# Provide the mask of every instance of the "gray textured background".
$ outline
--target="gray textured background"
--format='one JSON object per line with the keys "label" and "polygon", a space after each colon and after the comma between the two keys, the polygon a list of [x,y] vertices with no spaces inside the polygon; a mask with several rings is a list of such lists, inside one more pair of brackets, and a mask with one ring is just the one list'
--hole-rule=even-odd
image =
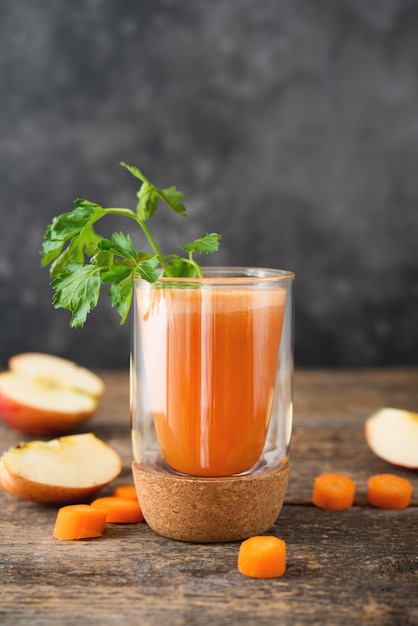
{"label": "gray textured background", "polygon": [[[136,183],[117,163],[122,160],[139,165],[158,186],[177,185],[184,191],[190,218],[156,219],[157,237],[165,250],[212,230],[224,234],[218,263],[280,267],[296,271],[295,357],[297,366],[418,364],[418,2],[414,0],[114,0],[57,1],[39,0],[0,0],[0,257],[1,321],[0,366],[5,365],[9,356],[23,350],[51,351],[94,367],[127,366],[129,357],[130,325],[121,326],[106,297],[83,329],[69,330],[67,312],[52,309],[48,272],[41,269],[39,251],[44,230],[54,215],[72,209],[75,197],[84,197],[107,206],[134,206]],[[125,223],[108,224],[104,228],[125,228]]]}

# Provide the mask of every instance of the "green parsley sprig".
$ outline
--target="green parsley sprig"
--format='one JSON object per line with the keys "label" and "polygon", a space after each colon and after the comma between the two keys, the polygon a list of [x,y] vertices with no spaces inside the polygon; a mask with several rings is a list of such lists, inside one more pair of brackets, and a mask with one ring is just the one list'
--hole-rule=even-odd
{"label": "green parsley sprig", "polygon": [[[176,254],[163,255],[148,227],[148,220],[154,215],[161,201],[177,214],[187,217],[187,210],[183,203],[184,195],[174,186],[159,190],[146,178],[139,168],[120,162],[122,166],[141,182],[135,211],[128,208],[106,208],[84,199],[77,199],[73,210],[55,217],[46,229],[41,250],[41,267],[50,266],[51,284],[54,290],[53,307],[69,310],[72,314],[70,327],[83,326],[90,311],[98,305],[102,283],[110,283],[109,294],[112,306],[116,308],[121,318],[121,324],[125,322],[131,306],[135,278],[139,277],[151,283],[162,277],[202,277],[201,268],[194,258],[195,254],[217,252],[221,236],[215,233],[205,234],[200,238],[180,247],[187,256]],[[129,234],[114,232],[110,239],[101,236],[95,232],[95,223],[110,214],[131,218],[141,228],[150,248],[149,252],[140,251],[136,249]]]}

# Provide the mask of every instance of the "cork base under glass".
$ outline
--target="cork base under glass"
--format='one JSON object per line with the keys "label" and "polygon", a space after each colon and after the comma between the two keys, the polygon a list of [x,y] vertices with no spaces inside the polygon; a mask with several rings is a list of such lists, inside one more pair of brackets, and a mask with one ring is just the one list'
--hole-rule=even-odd
{"label": "cork base under glass", "polygon": [[286,459],[280,465],[251,474],[218,478],[207,478],[193,477],[167,472],[164,468],[153,465],[144,465],[134,461],[132,467],[134,482],[144,516],[147,523],[157,534],[174,540],[201,543],[235,541],[266,532],[274,524],[281,510],[288,484],[290,468],[289,463]]}

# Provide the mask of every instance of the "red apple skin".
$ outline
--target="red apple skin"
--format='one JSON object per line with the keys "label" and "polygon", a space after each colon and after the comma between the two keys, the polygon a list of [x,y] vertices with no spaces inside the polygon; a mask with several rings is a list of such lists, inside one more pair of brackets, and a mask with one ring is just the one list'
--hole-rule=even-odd
{"label": "red apple skin", "polygon": [[31,407],[6,397],[0,393],[0,415],[5,423],[14,429],[31,436],[50,436],[69,432],[87,420],[94,414],[95,410],[76,414],[66,412],[52,411]]}
{"label": "red apple skin", "polygon": [[66,434],[74,430],[81,424],[94,415],[104,392],[104,381],[93,372],[67,359],[48,354],[34,352],[15,355],[9,359],[9,371],[0,372],[0,417],[12,428],[31,436],[46,436]]}
{"label": "red apple skin", "polygon": [[4,463],[0,461],[0,487],[9,494],[19,499],[45,504],[62,504],[81,503],[85,501],[89,501],[97,492],[108,484],[108,482],[102,484],[85,487],[70,487],[42,484],[16,474],[11,475],[8,471]]}

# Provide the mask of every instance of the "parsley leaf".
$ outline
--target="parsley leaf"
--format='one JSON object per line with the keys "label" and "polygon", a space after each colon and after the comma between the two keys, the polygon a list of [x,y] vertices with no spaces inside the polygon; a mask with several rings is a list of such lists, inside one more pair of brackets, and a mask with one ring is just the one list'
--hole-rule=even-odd
{"label": "parsley leaf", "polygon": [[187,210],[183,203],[184,195],[174,185],[165,189],[159,189],[149,181],[138,167],[128,165],[123,162],[119,163],[128,170],[132,175],[141,180],[143,184],[137,195],[139,200],[137,208],[138,215],[144,220],[149,219],[157,209],[159,199],[163,200],[173,211],[183,216],[187,216]]}
{"label": "parsley leaf", "polygon": [[121,232],[114,232],[111,239],[101,239],[98,243],[98,250],[107,251],[131,261],[136,265],[138,255],[131,238],[129,234],[127,235]]}
{"label": "parsley leaf", "polygon": [[186,208],[183,203],[184,197],[183,193],[178,190],[174,185],[170,187],[165,189],[159,190],[159,195],[170,208],[175,212],[183,216],[187,216],[187,212]]}
{"label": "parsley leaf", "polygon": [[53,299],[53,305],[57,308],[62,308],[72,312],[72,317],[69,325],[73,328],[83,326],[90,311],[97,306],[101,286],[100,267],[73,262],[68,265],[65,273],[55,279],[52,283],[52,287],[56,290]]}
{"label": "parsley leaf", "polygon": [[112,306],[116,308],[121,317],[121,323],[122,325],[125,321],[129,312],[133,295],[134,269],[124,266],[115,266],[103,275],[103,282],[112,282],[109,293]]}
{"label": "parsley leaf", "polygon": [[141,187],[137,194],[138,199],[137,210],[138,215],[140,219],[145,221],[150,218],[154,214],[158,207],[159,197],[157,192],[154,186],[147,182],[145,182]]}
{"label": "parsley leaf", "polygon": [[[149,181],[138,167],[120,163],[142,184],[137,193],[136,211],[125,208],[105,208],[98,204],[84,199],[76,199],[74,209],[55,217],[45,231],[41,249],[41,266],[50,266],[51,285],[54,290],[53,305],[57,308],[64,308],[72,313],[70,327],[83,326],[90,311],[98,305],[102,283],[110,283],[109,294],[111,305],[115,307],[124,323],[130,310],[135,282],[138,277],[151,283],[156,281],[161,275],[170,277],[191,277],[202,276],[201,268],[193,258],[193,254],[217,252],[221,236],[214,233],[208,234],[180,248],[189,254],[187,259],[177,254],[163,255],[146,223],[153,216],[161,201],[180,216],[188,217],[183,194],[175,186],[159,189]],[[98,235],[94,228],[95,223],[107,215],[116,215],[130,218],[141,228],[152,252],[137,250],[129,234],[114,232],[110,239]]]}
{"label": "parsley leaf", "polygon": [[[94,232],[93,223],[104,215],[104,209],[98,205],[84,200],[76,200],[76,208],[72,211],[54,218],[52,222],[47,228],[42,245],[41,252],[42,257],[41,266],[51,265],[50,276],[58,276],[70,262],[76,262],[82,263],[86,254],[92,254],[100,237]],[[63,249],[68,240],[68,247]]]}
{"label": "parsley leaf", "polygon": [[175,254],[170,261],[168,266],[170,270],[170,277],[188,277],[192,278],[197,276],[198,274],[194,263],[189,261],[189,260],[176,255]]}
{"label": "parsley leaf", "polygon": [[202,237],[183,246],[180,248],[190,253],[213,253],[218,251],[220,243],[221,236],[215,233],[207,234],[206,232]]}

